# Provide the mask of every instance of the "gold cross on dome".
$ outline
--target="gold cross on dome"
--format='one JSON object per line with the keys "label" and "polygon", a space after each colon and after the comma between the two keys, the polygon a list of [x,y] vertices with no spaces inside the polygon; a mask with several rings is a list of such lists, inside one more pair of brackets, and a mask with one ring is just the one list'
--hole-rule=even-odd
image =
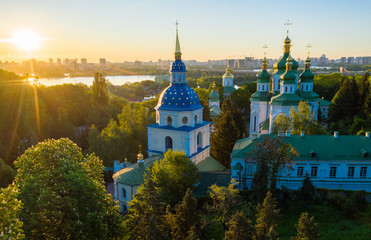
{"label": "gold cross on dome", "polygon": [[312,47],[309,43],[306,47],[308,51],[308,58],[310,54],[310,48],[312,48]]}
{"label": "gold cross on dome", "polygon": [[288,21],[283,24],[286,25],[287,31],[287,36],[289,31],[289,26],[293,24],[288,20],[286,20]]}
{"label": "gold cross on dome", "polygon": [[266,50],[268,47],[265,43],[263,47],[264,51],[264,56],[266,59]]}

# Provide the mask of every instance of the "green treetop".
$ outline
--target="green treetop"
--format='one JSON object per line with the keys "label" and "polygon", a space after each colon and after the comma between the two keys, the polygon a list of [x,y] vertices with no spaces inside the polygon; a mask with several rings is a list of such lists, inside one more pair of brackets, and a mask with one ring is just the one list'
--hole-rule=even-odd
{"label": "green treetop", "polygon": [[23,229],[27,239],[113,239],[118,237],[122,234],[121,227],[121,219],[118,206],[114,203],[111,196],[107,195],[103,183],[103,165],[101,160],[94,155],[84,156],[76,144],[66,138],[58,140],[47,140],[30,148],[15,162],[18,172],[14,182],[16,187],[19,191],[18,199],[24,203],[18,218],[24,223]]}

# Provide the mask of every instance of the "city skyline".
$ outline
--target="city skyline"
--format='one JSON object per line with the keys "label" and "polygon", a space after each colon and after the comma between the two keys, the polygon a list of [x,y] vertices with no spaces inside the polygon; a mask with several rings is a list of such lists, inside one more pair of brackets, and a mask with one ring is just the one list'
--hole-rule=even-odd
{"label": "city skyline", "polygon": [[11,39],[15,31],[28,30],[36,34],[42,41],[39,48],[28,54],[10,41],[0,41],[0,61],[18,61],[31,58],[43,59],[54,58],[87,58],[89,62],[98,62],[100,58],[105,58],[109,61],[117,62],[141,60],[146,61],[162,59],[171,59],[174,50],[175,28],[175,20],[179,21],[179,36],[184,59],[203,61],[219,59],[253,57],[262,59],[264,52],[263,45],[268,44],[267,58],[277,58],[282,55],[282,47],[286,32],[285,22],[289,19],[291,23],[289,35],[293,43],[292,57],[304,59],[307,55],[306,45],[309,43],[313,46],[310,55],[316,57],[326,54],[329,59],[353,56],[370,56],[371,52],[369,45],[371,34],[367,29],[371,19],[367,11],[370,7],[371,3],[366,1],[358,1],[350,3],[346,1],[313,1],[309,4],[303,1],[291,5],[270,1],[262,3],[251,1],[236,1],[232,3],[209,1],[198,2],[190,1],[185,4],[175,4],[171,1],[152,2],[148,1],[108,1],[104,3],[99,1],[83,1],[75,2],[68,0],[61,2],[53,2],[38,0],[29,5],[16,0],[0,3],[2,10],[0,29],[0,39]]}

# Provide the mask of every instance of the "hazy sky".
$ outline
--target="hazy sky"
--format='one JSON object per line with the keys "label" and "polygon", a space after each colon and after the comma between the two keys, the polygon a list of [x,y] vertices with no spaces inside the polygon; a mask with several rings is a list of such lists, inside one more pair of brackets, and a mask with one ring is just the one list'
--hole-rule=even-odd
{"label": "hazy sky", "polygon": [[[371,25],[371,0],[331,0],[294,1],[206,0],[186,0],[182,1],[158,0],[9,0],[0,0],[0,39],[10,39],[15,31],[22,29],[30,29],[40,37],[49,39],[42,42],[41,47],[30,54],[31,57],[46,58],[52,57],[87,58],[89,62],[97,62],[99,58],[103,57],[110,61],[120,61],[173,59],[175,36],[175,20],[179,20],[179,37],[184,59],[194,59],[202,61],[210,59],[222,59],[233,57],[253,56],[260,59],[263,55],[263,45],[268,44],[267,58],[276,58],[281,55],[283,42],[286,34],[284,22],[289,19],[292,23],[289,35],[292,41],[292,57],[304,59],[307,55],[306,44],[312,44],[311,56],[319,56],[324,53],[330,58],[339,58],[343,56],[371,56]],[[12,60],[28,56],[11,43],[2,41],[0,45],[0,60]]]}

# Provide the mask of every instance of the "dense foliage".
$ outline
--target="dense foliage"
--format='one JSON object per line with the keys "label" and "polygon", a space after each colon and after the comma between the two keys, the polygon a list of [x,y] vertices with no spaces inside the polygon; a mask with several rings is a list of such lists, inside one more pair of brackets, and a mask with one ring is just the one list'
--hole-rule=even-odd
{"label": "dense foliage", "polygon": [[27,239],[91,239],[95,238],[102,239],[113,239],[119,237],[122,233],[119,208],[113,201],[111,196],[106,194],[103,184],[103,168],[102,161],[94,155],[83,156],[80,149],[68,139],[48,140],[28,149],[15,163],[18,170],[14,187],[19,190],[18,198],[23,204],[18,218],[23,222],[23,229]]}
{"label": "dense foliage", "polygon": [[160,189],[160,200],[173,206],[180,201],[188,189],[194,190],[195,186],[194,185],[198,182],[199,176],[198,170],[195,164],[189,160],[184,152],[173,151],[169,150],[169,151],[165,153],[164,158],[160,161],[156,161],[149,169],[149,176],[152,180],[155,186]]}

